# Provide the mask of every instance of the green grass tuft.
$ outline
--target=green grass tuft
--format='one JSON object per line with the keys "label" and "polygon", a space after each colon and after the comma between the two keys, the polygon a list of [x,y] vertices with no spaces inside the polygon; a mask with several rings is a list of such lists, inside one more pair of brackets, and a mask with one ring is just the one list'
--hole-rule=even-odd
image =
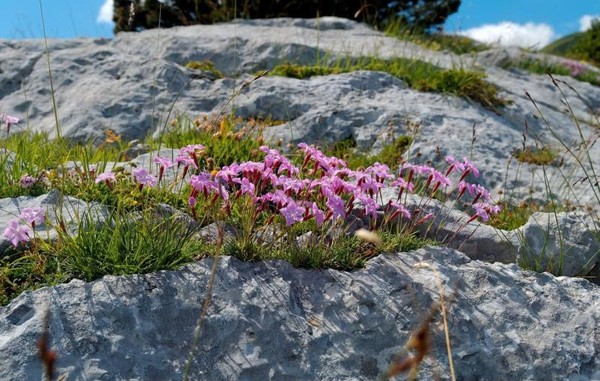
{"label": "green grass tuft", "polygon": [[513,151],[513,155],[518,162],[531,164],[538,165],[549,165],[555,162],[559,154],[549,148],[545,147],[540,148],[532,146],[529,146],[524,149],[519,149],[514,152]]}
{"label": "green grass tuft", "polygon": [[224,77],[224,74],[215,67],[214,63],[208,60],[202,61],[190,61],[184,66],[187,68],[193,70],[203,71],[211,73],[215,78],[219,79]]}

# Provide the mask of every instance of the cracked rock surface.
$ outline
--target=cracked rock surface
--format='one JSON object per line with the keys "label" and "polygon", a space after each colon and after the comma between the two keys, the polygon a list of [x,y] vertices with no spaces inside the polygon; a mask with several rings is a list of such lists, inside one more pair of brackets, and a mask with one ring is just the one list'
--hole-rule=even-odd
{"label": "cracked rock surface", "polygon": [[[404,355],[403,346],[439,297],[437,271],[448,299],[456,288],[455,300],[448,308],[449,332],[457,378],[461,380],[597,380],[600,376],[599,287],[585,280],[523,271],[515,265],[491,264],[472,260],[454,249],[428,247],[417,251],[379,256],[369,261],[365,269],[350,272],[293,269],[287,262],[276,261],[245,263],[230,257],[220,257],[211,304],[191,368],[191,379],[230,380],[374,380],[385,371],[395,355]],[[57,370],[69,380],[95,379],[100,380],[120,379],[137,380],[181,378],[207,288],[212,259],[207,259],[177,271],[122,277],[107,276],[90,284],[75,280],[67,284],[22,294],[8,306],[0,308],[0,379],[40,379],[42,374],[35,347],[47,308],[50,312],[51,346],[58,351]],[[437,317],[432,325],[432,352],[420,367],[421,379],[449,379],[449,368],[442,326]]]}

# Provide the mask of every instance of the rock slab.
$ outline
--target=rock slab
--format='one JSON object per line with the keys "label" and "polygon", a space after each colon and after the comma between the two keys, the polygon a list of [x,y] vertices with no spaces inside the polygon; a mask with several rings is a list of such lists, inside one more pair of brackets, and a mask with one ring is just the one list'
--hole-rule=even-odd
{"label": "rock slab", "polygon": [[[448,322],[457,380],[600,380],[600,288],[584,280],[522,271],[516,265],[490,264],[470,259],[460,252],[450,249],[428,247],[417,251],[379,256],[369,261],[365,269],[349,272],[295,269],[282,260],[248,264],[227,256],[219,259],[211,303],[191,367],[190,380],[375,380],[386,370],[393,358],[403,355],[403,347],[432,304],[439,300],[438,282],[434,271],[422,264],[426,264],[438,272],[447,297],[457,288],[456,301],[448,307]],[[57,371],[68,380],[142,380],[181,379],[204,298],[213,260],[207,259],[177,271],[122,277],[107,276],[92,283],[73,281],[67,284],[22,294],[9,305],[0,309],[0,379],[33,380],[42,378],[42,368],[37,359],[35,344],[41,330],[46,309],[50,310],[51,346],[58,352]],[[436,318],[432,326],[432,351],[421,365],[419,379],[449,379],[449,366],[440,318]]]}

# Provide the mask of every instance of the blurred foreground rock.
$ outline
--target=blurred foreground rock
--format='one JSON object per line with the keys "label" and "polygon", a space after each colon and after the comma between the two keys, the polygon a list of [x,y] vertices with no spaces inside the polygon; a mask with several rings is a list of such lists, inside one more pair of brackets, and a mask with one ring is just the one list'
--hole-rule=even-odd
{"label": "blurred foreground rock", "polygon": [[[446,300],[451,300],[454,288],[458,290],[454,301],[447,306],[452,355],[458,380],[596,380],[600,378],[600,338],[598,334],[600,288],[584,280],[522,271],[515,265],[493,264],[475,261],[452,249],[430,247],[416,251],[380,256],[368,262],[366,269],[351,272],[298,270],[281,261],[245,263],[229,257],[220,258],[210,306],[191,368],[190,380],[374,380],[385,371],[395,357],[406,356],[403,347],[432,304],[439,302],[437,271],[443,284]],[[152,380],[181,379],[207,289],[212,260],[208,259],[176,271],[124,277],[108,276],[91,284],[78,281],[21,295],[7,307],[0,308],[0,379],[36,380],[43,378],[36,348],[46,309],[50,311],[51,346],[58,352],[57,371],[68,380]],[[450,375],[442,324],[439,315],[431,325],[432,350],[420,366],[419,379],[449,379]]]}

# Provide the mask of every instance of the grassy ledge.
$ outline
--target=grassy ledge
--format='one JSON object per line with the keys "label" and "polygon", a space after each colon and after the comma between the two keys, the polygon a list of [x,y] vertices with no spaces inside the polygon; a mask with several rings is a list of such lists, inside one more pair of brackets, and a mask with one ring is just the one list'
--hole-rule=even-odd
{"label": "grassy ledge", "polygon": [[355,60],[338,61],[337,63],[329,65],[302,66],[291,63],[279,65],[273,68],[270,74],[300,79],[322,75],[338,74],[361,70],[379,71],[390,74],[406,82],[410,88],[420,91],[451,94],[475,101],[487,108],[494,109],[507,105],[508,101],[499,97],[498,88],[494,85],[485,81],[485,73],[471,71],[460,68],[448,69],[443,69],[435,65],[422,61],[403,58],[396,58],[387,60],[367,57]]}
{"label": "grassy ledge", "polygon": [[547,74],[569,76],[574,78],[582,82],[586,82],[596,86],[600,86],[600,73],[587,69],[585,65],[575,60],[565,60],[563,64],[551,63],[546,60],[529,58],[531,59],[522,59],[505,64],[503,68],[507,70],[518,69],[526,71],[530,73],[539,74]]}

